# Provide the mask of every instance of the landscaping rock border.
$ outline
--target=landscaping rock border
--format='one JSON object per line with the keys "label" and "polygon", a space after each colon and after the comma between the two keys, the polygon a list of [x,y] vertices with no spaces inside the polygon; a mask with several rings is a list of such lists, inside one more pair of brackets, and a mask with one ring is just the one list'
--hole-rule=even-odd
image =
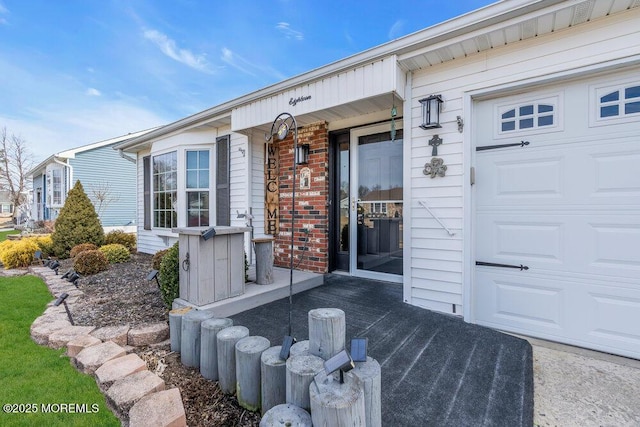
{"label": "landscaping rock border", "polygon": [[[54,348],[67,347],[67,353],[72,364],[80,371],[95,377],[98,385],[106,397],[107,404],[125,426],[153,426],[151,419],[141,415],[153,410],[155,419],[167,420],[167,424],[175,427],[186,426],[186,415],[180,392],[177,388],[166,390],[164,380],[141,365],[141,358],[131,353],[135,346],[146,346],[166,343],[169,336],[169,326],[167,322],[157,322],[130,327],[126,325],[97,328],[93,326],[73,326],[63,305],[55,307],[52,301],[42,315],[33,322],[30,332],[32,338],[36,343]],[[45,266],[30,266],[28,272],[43,279],[49,290],[56,299],[64,292],[70,296],[64,301],[71,307],[84,293]]]}

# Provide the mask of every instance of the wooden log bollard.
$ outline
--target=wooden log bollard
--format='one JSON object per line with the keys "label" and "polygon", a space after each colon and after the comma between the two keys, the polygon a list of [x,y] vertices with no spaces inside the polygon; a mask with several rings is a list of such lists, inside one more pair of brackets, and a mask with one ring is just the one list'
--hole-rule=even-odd
{"label": "wooden log bollard", "polygon": [[324,369],[324,360],[318,356],[310,355],[305,356],[295,356],[287,359],[286,366],[286,402],[297,406],[308,411],[310,409],[309,386],[313,380],[315,375]]}
{"label": "wooden log bollard", "polygon": [[290,351],[290,357],[301,355],[309,355],[309,340],[305,340],[296,343],[291,346]]}
{"label": "wooden log bollard", "polygon": [[345,348],[345,337],[346,333],[345,314],[343,310],[335,308],[317,308],[309,311],[308,315],[309,331],[309,353],[313,355],[321,357],[323,360],[327,360],[341,351]]}
{"label": "wooden log bollard", "polygon": [[184,366],[191,367],[200,368],[200,358],[201,324],[203,321],[213,317],[213,313],[207,311],[191,310],[183,316],[182,320],[181,335],[181,361]]}
{"label": "wooden log bollard", "polygon": [[249,336],[249,329],[243,326],[231,326],[220,331],[217,335],[218,374],[218,379],[219,385],[223,393],[233,395],[236,391],[236,374],[235,351],[235,344],[241,339]]}
{"label": "wooden log bollard", "polygon": [[189,307],[181,307],[183,308],[174,309],[169,312],[170,343],[171,351],[176,352],[180,352],[181,342],[181,337],[182,319],[185,314],[189,312],[193,308]]}
{"label": "wooden log bollard", "polygon": [[266,236],[257,237],[253,239],[256,258],[256,284],[261,285],[265,285],[272,284],[274,281],[273,267],[274,263],[273,246],[274,236]]}
{"label": "wooden log bollard", "polygon": [[381,368],[379,363],[371,357],[367,357],[367,362],[356,362],[354,369],[349,372],[359,379],[362,385],[364,396],[366,419],[366,427],[382,427],[381,414]]}
{"label": "wooden log bollard", "polygon": [[279,358],[281,346],[273,346],[263,352],[261,356],[261,411],[263,416],[272,408],[278,405],[286,403],[286,361]]}
{"label": "wooden log bollard", "polygon": [[312,427],[312,422],[310,414],[303,409],[291,404],[281,404],[272,408],[264,414],[260,422],[259,427]]}
{"label": "wooden log bollard", "polygon": [[261,354],[270,347],[270,341],[266,338],[259,336],[249,336],[238,341],[235,346],[236,370],[236,393],[238,402],[243,408],[254,412],[260,410],[261,400]]}
{"label": "wooden log bollard", "polygon": [[349,372],[344,374],[345,381],[343,384],[329,376],[319,389],[315,382],[311,383],[309,388],[312,422],[314,426],[342,426],[365,427],[366,421],[364,394],[360,380]]}
{"label": "wooden log bollard", "polygon": [[228,318],[213,318],[203,321],[201,325],[200,372],[203,377],[210,380],[218,381],[218,367],[217,344],[217,333],[225,328],[233,326],[233,321]]}

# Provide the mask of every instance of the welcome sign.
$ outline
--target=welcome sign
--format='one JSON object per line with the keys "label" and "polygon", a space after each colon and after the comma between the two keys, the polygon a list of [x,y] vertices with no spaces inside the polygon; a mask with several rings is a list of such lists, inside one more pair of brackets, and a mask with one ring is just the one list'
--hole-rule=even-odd
{"label": "welcome sign", "polygon": [[265,196],[265,234],[276,235],[279,233],[279,165],[279,149],[272,144],[267,144],[267,164],[265,170],[265,183],[266,187]]}

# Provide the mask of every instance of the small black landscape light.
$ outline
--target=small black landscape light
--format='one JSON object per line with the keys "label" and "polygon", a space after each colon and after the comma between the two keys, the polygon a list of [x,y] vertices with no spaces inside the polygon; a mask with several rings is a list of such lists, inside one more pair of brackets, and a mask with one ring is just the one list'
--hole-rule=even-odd
{"label": "small black landscape light", "polygon": [[64,273],[61,277],[61,279],[66,279],[75,271],[72,269],[68,269],[70,270],[66,270],[68,271]]}
{"label": "small black landscape light", "polygon": [[160,289],[160,285],[159,281],[158,276],[159,271],[154,269],[150,271],[146,278],[147,281],[151,281],[151,280],[155,279],[156,283]]}
{"label": "small black landscape light", "polygon": [[61,304],[63,304],[69,320],[72,326],[74,323],[71,313],[65,300],[69,295],[66,293],[62,293],[54,302],[54,306],[58,306]]}
{"label": "small black landscape light", "polygon": [[340,374],[340,383],[343,384],[344,382],[344,372],[348,372],[355,367],[354,361],[349,354],[345,349],[340,352],[331,358],[324,362],[324,368],[327,375],[339,370]]}
{"label": "small black landscape light", "polygon": [[215,236],[216,234],[215,228],[211,227],[206,230],[205,230],[201,233],[201,237],[206,241]]}
{"label": "small black landscape light", "polygon": [[440,118],[441,106],[444,102],[441,95],[432,95],[428,97],[418,101],[422,104],[422,117],[423,123],[419,126],[423,129],[440,128]]}
{"label": "small black landscape light", "polygon": [[74,284],[74,286],[78,287],[77,280],[81,277],[78,273],[74,272],[73,272],[68,276],[67,281]]}
{"label": "small black landscape light", "polygon": [[296,340],[291,336],[288,335],[284,337],[283,342],[281,348],[280,356],[279,356],[281,360],[287,360],[289,356],[292,345],[295,344]]}
{"label": "small black landscape light", "polygon": [[367,352],[368,338],[353,338],[351,341],[351,356],[354,362],[367,362]]}
{"label": "small black landscape light", "polygon": [[60,266],[60,263],[56,260],[53,261],[49,263],[49,268],[55,271],[56,275],[58,274],[58,270]]}
{"label": "small black landscape light", "polygon": [[48,266],[49,266],[49,264],[54,260],[52,260],[49,258],[45,259],[47,260],[43,260],[43,265]]}

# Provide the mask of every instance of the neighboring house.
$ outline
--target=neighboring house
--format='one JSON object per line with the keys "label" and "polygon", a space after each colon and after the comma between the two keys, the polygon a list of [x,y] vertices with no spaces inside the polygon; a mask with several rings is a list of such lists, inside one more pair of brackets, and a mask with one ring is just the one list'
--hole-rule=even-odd
{"label": "neighboring house", "polygon": [[14,210],[14,206],[10,196],[10,192],[8,191],[0,190],[0,218],[5,219],[12,218]]}
{"label": "neighboring house", "polygon": [[[462,316],[465,320],[503,330],[640,358],[640,141],[640,2],[627,0],[567,1],[505,0],[214,107],[116,146],[138,157],[138,249],[150,254],[177,241],[171,228],[221,224],[244,225],[238,213],[251,212],[256,234],[274,231],[276,265],[289,267],[293,155],[291,137],[265,145],[265,136],[277,116],[285,111],[297,117],[300,144],[311,144],[304,188],[296,188],[295,256],[298,268],[319,273],[337,271],[346,274],[402,283],[405,303]],[[436,128],[423,122],[423,102],[433,94],[443,99]]]}
{"label": "neighboring house", "polygon": [[92,200],[105,230],[117,229],[135,231],[136,215],[136,162],[134,158],[123,156],[113,150],[113,146],[129,139],[143,135],[150,130],[145,130],[53,154],[27,173],[32,185],[31,219],[35,221],[55,220],[65,203],[68,192],[79,179],[88,197]]}

